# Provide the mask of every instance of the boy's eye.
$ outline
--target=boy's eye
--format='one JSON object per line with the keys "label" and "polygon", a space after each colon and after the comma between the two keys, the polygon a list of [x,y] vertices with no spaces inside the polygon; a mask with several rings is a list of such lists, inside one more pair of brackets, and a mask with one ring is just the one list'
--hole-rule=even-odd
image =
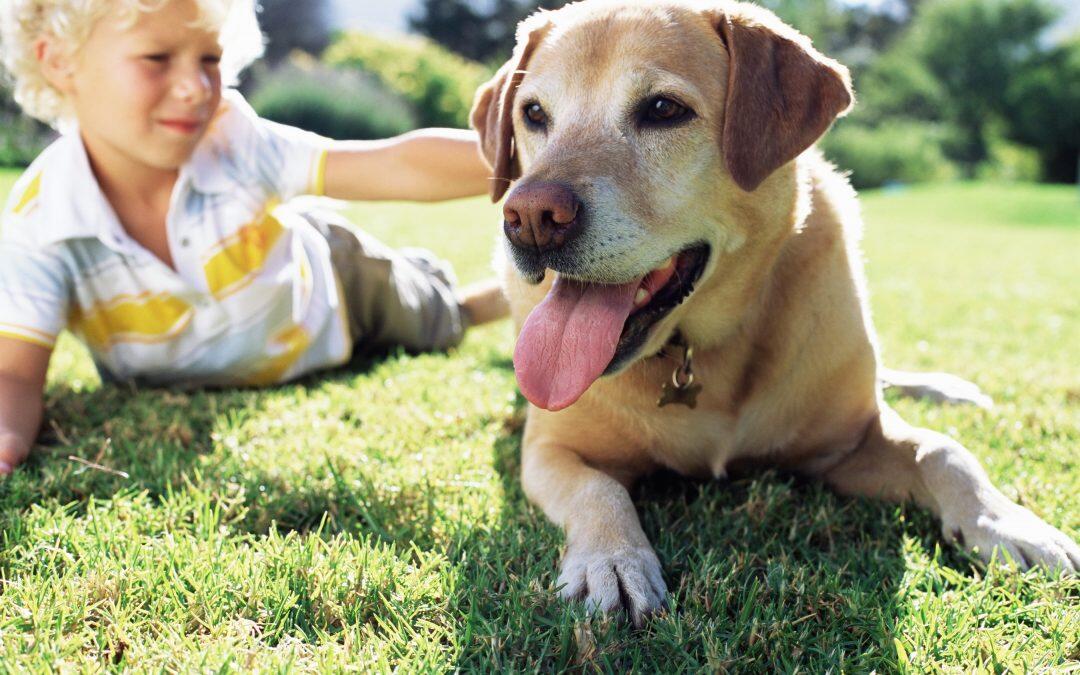
{"label": "boy's eye", "polygon": [[164,63],[168,61],[170,55],[163,53],[158,53],[154,54],[149,54],[144,56],[143,58],[148,61],[155,63]]}
{"label": "boy's eye", "polygon": [[202,61],[204,64],[215,65],[219,65],[222,59],[221,55],[208,55],[203,57]]}

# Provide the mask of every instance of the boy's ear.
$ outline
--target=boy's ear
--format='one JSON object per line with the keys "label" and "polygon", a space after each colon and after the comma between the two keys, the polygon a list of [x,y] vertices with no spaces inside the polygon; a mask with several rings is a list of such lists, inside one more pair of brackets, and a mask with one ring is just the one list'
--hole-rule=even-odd
{"label": "boy's ear", "polygon": [[71,91],[74,66],[73,57],[69,50],[62,45],[55,38],[46,35],[38,38],[33,45],[35,56],[41,67],[41,72],[50,85],[65,95]]}
{"label": "boy's ear", "polygon": [[511,182],[521,176],[521,169],[514,142],[513,131],[513,117],[517,89],[525,77],[527,64],[548,30],[547,22],[537,25],[536,19],[527,19],[518,29],[518,43],[513,55],[499,70],[493,78],[478,90],[471,113],[471,126],[479,132],[482,153],[494,172],[490,193],[493,202],[498,202],[509,188]]}

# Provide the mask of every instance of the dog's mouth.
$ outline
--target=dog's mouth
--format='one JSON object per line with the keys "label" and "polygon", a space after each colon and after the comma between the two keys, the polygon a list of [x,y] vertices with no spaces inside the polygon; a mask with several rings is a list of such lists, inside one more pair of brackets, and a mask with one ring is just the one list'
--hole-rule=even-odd
{"label": "dog's mouth", "polygon": [[554,411],[563,409],[575,403],[599,377],[617,372],[635,359],[646,342],[653,327],[692,294],[708,263],[710,250],[706,244],[696,244],[669,258],[649,272],[622,284],[598,283],[558,276],[548,295],[529,315],[518,338],[514,359],[518,383],[525,397],[536,406]]}

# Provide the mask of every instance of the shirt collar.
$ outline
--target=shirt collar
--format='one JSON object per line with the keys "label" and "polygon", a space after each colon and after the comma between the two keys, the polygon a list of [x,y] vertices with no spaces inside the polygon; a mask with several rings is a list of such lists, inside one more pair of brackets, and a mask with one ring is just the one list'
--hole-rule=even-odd
{"label": "shirt collar", "polygon": [[80,238],[97,238],[111,248],[121,249],[126,237],[115,213],[102,192],[91,168],[88,156],[77,128],[73,127],[67,129],[57,142],[56,155],[42,167],[43,176],[40,199],[44,226],[38,236],[47,243]]}
{"label": "shirt collar", "polygon": [[218,194],[228,192],[236,188],[231,169],[236,160],[229,146],[229,137],[228,128],[230,120],[229,110],[237,104],[239,94],[233,90],[226,90],[223,94],[218,109],[207,130],[190,159],[181,170],[181,182],[186,178],[197,192],[208,194]]}

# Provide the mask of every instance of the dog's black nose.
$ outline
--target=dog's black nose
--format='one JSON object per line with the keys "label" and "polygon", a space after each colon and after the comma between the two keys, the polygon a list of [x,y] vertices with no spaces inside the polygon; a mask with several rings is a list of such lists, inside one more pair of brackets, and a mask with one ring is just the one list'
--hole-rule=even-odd
{"label": "dog's black nose", "polygon": [[509,240],[516,246],[544,252],[560,248],[576,236],[580,229],[579,215],[580,203],[573,191],[564,185],[550,182],[538,182],[526,184],[520,184],[512,190],[504,206],[504,231]]}

